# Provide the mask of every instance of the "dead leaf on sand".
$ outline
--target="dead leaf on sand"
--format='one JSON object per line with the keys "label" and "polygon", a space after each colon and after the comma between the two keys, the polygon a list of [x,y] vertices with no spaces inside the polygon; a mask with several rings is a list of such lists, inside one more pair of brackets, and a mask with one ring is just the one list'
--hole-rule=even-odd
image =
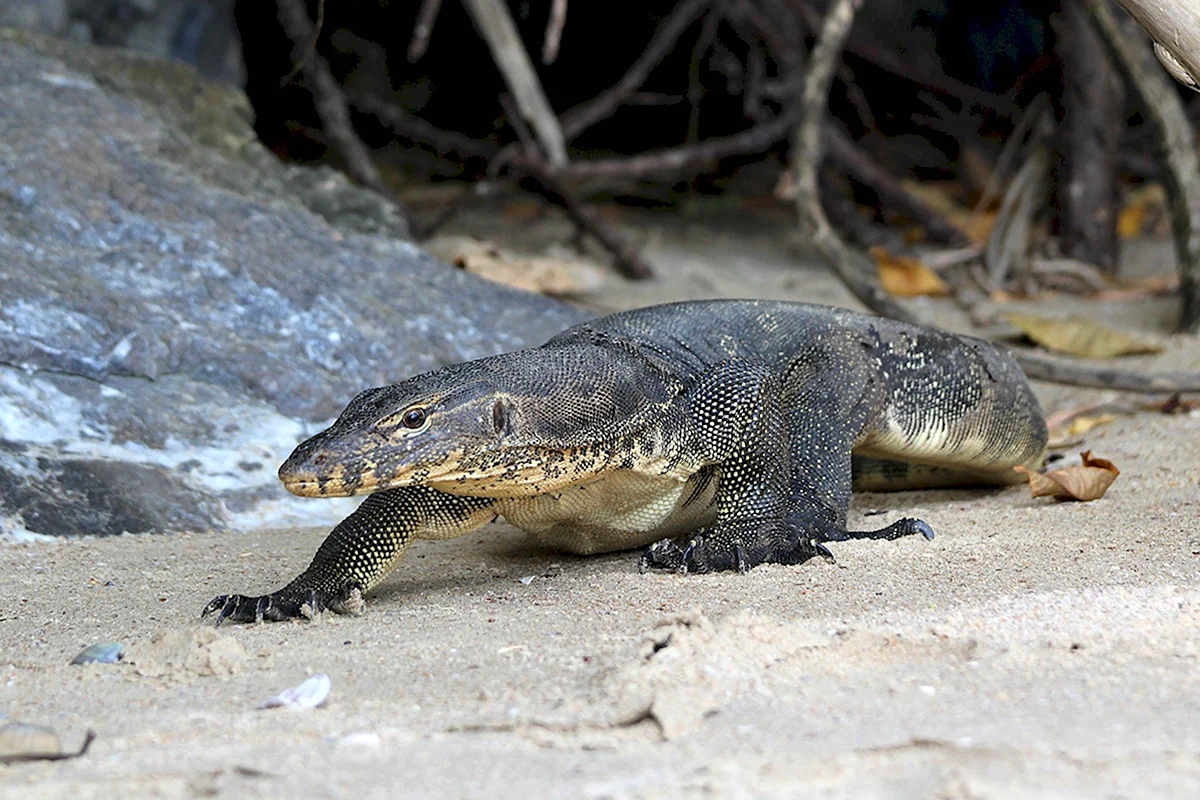
{"label": "dead leaf on sand", "polygon": [[1092,457],[1091,450],[1081,453],[1082,465],[1040,473],[1018,466],[1013,469],[1025,475],[1029,482],[1032,497],[1052,497],[1058,500],[1091,501],[1101,498],[1120,473],[1118,468],[1110,461]]}
{"label": "dead leaf on sand", "polygon": [[917,259],[893,255],[883,247],[871,247],[870,253],[877,263],[880,280],[885,289],[894,295],[902,297],[911,297],[924,295],[941,296],[948,294],[948,288],[942,279],[930,268]]}
{"label": "dead leaf on sand", "polygon": [[1115,329],[1089,318],[1077,316],[1054,318],[1025,313],[1011,312],[1003,315],[1006,320],[1019,329],[1030,339],[1049,350],[1091,358],[1110,358],[1122,355],[1163,352],[1164,347],[1157,341]]}
{"label": "dead leaf on sand", "polygon": [[571,259],[520,254],[498,247],[493,243],[463,236],[440,236],[425,242],[424,248],[440,259],[486,279],[524,290],[552,295],[573,295],[596,291],[605,280],[602,267],[583,259]]}

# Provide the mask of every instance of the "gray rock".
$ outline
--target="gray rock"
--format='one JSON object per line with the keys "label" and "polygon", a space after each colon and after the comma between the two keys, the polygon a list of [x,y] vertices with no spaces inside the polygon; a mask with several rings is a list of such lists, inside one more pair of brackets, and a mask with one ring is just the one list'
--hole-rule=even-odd
{"label": "gray rock", "polygon": [[67,0],[0,0],[0,27],[23,28],[58,35],[63,34],[67,31],[70,19],[70,11]]}
{"label": "gray rock", "polygon": [[237,86],[245,83],[245,69],[242,59],[241,43],[234,17],[235,0],[0,0],[0,27],[13,27],[65,37],[77,42],[125,48],[194,65],[205,76]]}
{"label": "gray rock", "polygon": [[587,315],[567,306],[479,280],[438,263],[403,238],[405,223],[385,200],[350,185],[338,173],[283,166],[255,140],[245,98],[179,65],[7,31],[0,33],[0,248],[0,526],[9,531],[70,535],[268,524],[299,518],[323,522],[346,512],[343,505],[319,502],[292,504],[274,479],[274,468],[296,442],[334,416],[356,392],[446,364],[537,343]]}

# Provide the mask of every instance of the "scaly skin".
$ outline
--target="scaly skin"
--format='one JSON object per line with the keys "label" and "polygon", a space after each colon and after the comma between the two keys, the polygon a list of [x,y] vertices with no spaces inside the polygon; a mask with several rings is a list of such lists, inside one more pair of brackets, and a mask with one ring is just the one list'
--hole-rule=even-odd
{"label": "scaly skin", "polygon": [[1038,467],[1045,453],[1046,424],[1024,376],[1008,355],[987,342],[833,308],[767,301],[713,301],[665,305],[612,315],[569,329],[539,348],[458,364],[358,395],[330,428],[300,445],[279,470],[287,489],[304,497],[370,495],[358,510],[335,528],[304,572],[281,590],[264,596],[222,595],[204,611],[239,622],[309,616],[324,609],[357,614],[364,594],[390,574],[413,539],[461,536],[500,516],[552,544],[580,554],[646,547],[641,567],[696,572],[749,569],[763,562],[799,564],[815,556],[831,557],[825,542],[933,534],[927,523],[906,517],[879,531],[845,530],[853,473],[862,470],[877,488],[1019,481],[1012,466]]}

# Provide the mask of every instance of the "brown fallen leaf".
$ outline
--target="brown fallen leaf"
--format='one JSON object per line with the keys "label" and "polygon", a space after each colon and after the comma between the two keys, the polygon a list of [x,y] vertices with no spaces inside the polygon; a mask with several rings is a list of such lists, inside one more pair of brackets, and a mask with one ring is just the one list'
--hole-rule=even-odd
{"label": "brown fallen leaf", "polygon": [[1078,416],[1072,420],[1067,430],[1068,434],[1075,436],[1084,434],[1096,427],[1113,421],[1117,419],[1117,415],[1110,413],[1102,413],[1093,416],[1089,415]]}
{"label": "brown fallen leaf", "polygon": [[972,244],[982,247],[986,244],[996,220],[997,212],[990,210],[970,210],[953,197],[952,184],[948,187],[945,183],[905,180],[902,183],[905,190],[917,197],[938,212],[963,233]]}
{"label": "brown fallen leaf", "polygon": [[1006,320],[1019,329],[1030,339],[1049,350],[1091,358],[1110,358],[1122,355],[1163,352],[1164,347],[1157,341],[1112,328],[1090,318],[1078,316],[1055,318],[1026,313],[1012,312],[1003,315]]}
{"label": "brown fallen leaf", "polygon": [[1130,192],[1124,205],[1118,213],[1116,229],[1119,237],[1123,239],[1135,239],[1147,230],[1151,232],[1164,227],[1162,223],[1169,218],[1164,187],[1157,183],[1150,183]]}
{"label": "brown fallen leaf", "polygon": [[942,279],[931,269],[917,259],[893,255],[885,248],[878,246],[871,248],[870,253],[877,263],[880,280],[885,289],[895,296],[910,297],[925,295],[942,296],[948,294],[948,288]]}
{"label": "brown fallen leaf", "polygon": [[1111,461],[1092,457],[1091,450],[1081,453],[1082,465],[1055,470],[1044,473],[1039,473],[1017,465],[1014,470],[1025,475],[1029,482],[1032,497],[1052,497],[1057,500],[1089,501],[1101,498],[1121,472]]}
{"label": "brown fallen leaf", "polygon": [[[1061,450],[1075,447],[1083,441],[1083,436],[1096,427],[1137,411],[1143,406],[1131,406],[1121,402],[1108,399],[1081,406],[1063,409],[1047,414],[1046,421],[1049,432],[1047,447],[1051,450]],[[1158,405],[1148,408],[1158,410]]]}
{"label": "brown fallen leaf", "polygon": [[493,244],[470,237],[445,235],[433,238],[424,243],[425,249],[437,257],[478,276],[524,290],[552,295],[577,295],[596,290],[604,283],[603,269],[583,259],[567,259],[519,254]]}

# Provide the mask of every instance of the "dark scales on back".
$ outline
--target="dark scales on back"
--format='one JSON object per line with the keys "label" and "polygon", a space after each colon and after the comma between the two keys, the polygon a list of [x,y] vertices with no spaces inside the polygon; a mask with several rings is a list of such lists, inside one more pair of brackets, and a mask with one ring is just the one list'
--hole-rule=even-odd
{"label": "dark scales on back", "polygon": [[388,576],[414,539],[458,537],[501,516],[550,544],[581,555],[646,546],[641,567],[693,572],[748,569],[765,562],[797,564],[829,553],[825,543],[861,538],[892,539],[916,533],[932,538],[928,524],[908,517],[876,531],[847,531],[846,518],[852,483],[876,489],[1018,482],[1013,465],[1039,467],[1047,443],[1045,422],[1023,373],[1004,352],[984,341],[824,306],[764,301],[711,301],[658,306],[608,316],[565,331],[539,348],[458,364],[358,395],[330,428],[300,445],[279,470],[287,489],[302,496],[370,495],[322,544],[309,567],[285,587],[267,596],[218,596],[204,611],[239,621],[309,616],[323,609],[357,614],[364,594]]}

